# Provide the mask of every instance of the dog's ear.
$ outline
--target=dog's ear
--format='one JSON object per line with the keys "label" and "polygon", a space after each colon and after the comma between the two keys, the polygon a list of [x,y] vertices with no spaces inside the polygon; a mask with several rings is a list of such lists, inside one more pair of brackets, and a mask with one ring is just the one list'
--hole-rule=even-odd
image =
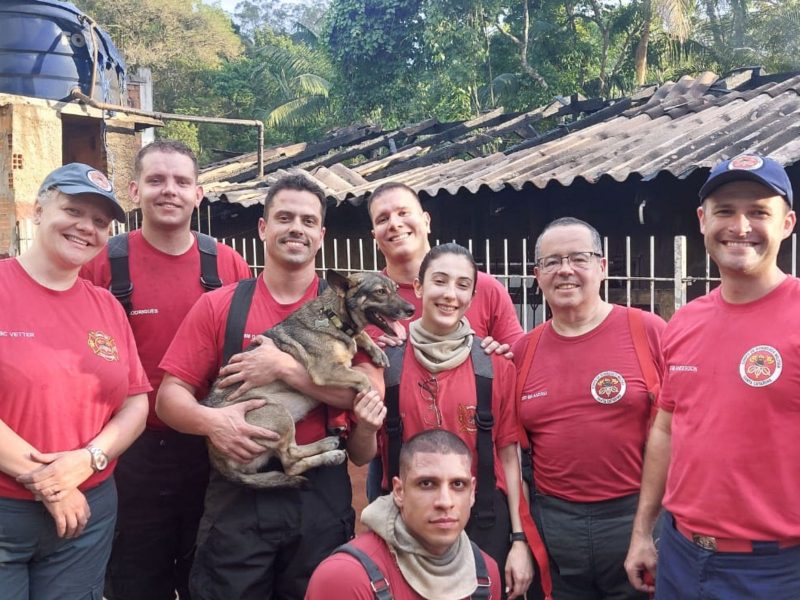
{"label": "dog's ear", "polygon": [[347,277],[332,269],[328,269],[326,273],[326,279],[330,287],[334,289],[339,295],[345,295],[350,286]]}

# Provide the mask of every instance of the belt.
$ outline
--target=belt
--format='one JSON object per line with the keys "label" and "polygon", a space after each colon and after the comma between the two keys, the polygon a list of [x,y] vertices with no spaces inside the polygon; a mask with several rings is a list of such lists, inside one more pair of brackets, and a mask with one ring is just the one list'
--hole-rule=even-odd
{"label": "belt", "polygon": [[765,548],[771,546],[778,549],[784,549],[800,545],[800,538],[789,538],[781,540],[761,541],[742,540],[738,539],[722,538],[695,533],[684,527],[676,521],[674,521],[675,529],[685,538],[699,547],[713,552],[734,553],[751,553],[758,552]]}

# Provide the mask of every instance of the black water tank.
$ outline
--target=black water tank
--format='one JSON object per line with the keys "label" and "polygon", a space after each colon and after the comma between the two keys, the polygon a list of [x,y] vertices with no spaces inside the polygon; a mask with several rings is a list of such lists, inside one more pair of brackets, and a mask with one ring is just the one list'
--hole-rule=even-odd
{"label": "black water tank", "polygon": [[[72,88],[79,87],[84,94],[90,95],[93,59],[93,42],[89,19],[71,3],[54,0],[13,1],[0,0],[0,92],[56,100],[68,100]],[[94,99],[115,104],[124,104],[125,70],[124,60],[106,32],[96,27],[94,39],[97,44],[97,70]]]}

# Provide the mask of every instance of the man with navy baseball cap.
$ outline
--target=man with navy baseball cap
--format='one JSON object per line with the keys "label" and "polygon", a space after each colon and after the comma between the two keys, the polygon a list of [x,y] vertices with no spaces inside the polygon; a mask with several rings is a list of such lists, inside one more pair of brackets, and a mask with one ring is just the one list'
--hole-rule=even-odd
{"label": "man with navy baseball cap", "polygon": [[779,195],[792,207],[793,203],[793,194],[791,184],[785,170],[782,165],[770,158],[754,154],[743,154],[717,164],[712,170],[707,180],[700,190],[699,195],[702,201],[718,188],[727,183],[735,181],[753,181],[770,188]]}
{"label": "man with navy baseball cap", "polygon": [[91,166],[81,163],[69,163],[52,171],[45,179],[40,187],[39,195],[46,191],[54,188],[67,195],[89,194],[100,197],[106,200],[112,210],[115,219],[121,222],[125,222],[125,211],[119,203],[113,191],[112,185],[103,173]]}
{"label": "man with navy baseball cap", "polygon": [[[796,508],[800,495],[800,445],[796,444],[800,423],[800,344],[795,333],[800,327],[800,279],[782,272],[776,262],[781,243],[791,235],[796,222],[791,184],[785,170],[774,160],[755,154],[742,154],[715,166],[700,191],[701,204],[697,211],[707,251],[719,269],[721,286],[679,310],[668,324],[662,339],[665,373],[656,418],[649,437],[639,504],[625,566],[631,583],[639,590],[652,592],[655,588],[647,582],[647,572],[654,575],[657,598],[689,600],[704,598],[789,600],[800,598],[800,512]],[[657,552],[651,535],[662,503],[667,512]]]}

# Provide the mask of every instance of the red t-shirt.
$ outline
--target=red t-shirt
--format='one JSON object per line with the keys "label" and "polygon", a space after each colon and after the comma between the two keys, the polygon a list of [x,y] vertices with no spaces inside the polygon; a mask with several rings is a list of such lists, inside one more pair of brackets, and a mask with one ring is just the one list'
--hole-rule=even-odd
{"label": "red t-shirt", "polygon": [[[179,328],[160,364],[160,368],[197,388],[197,398],[205,396],[216,378],[222,362],[225,328],[231,302],[236,285],[229,285],[201,296],[192,308]],[[299,300],[291,304],[280,304],[273,298],[261,276],[259,277],[246,323],[242,348],[248,346],[252,338],[280,322],[306,302],[316,297],[319,279],[315,278]],[[321,404],[296,424],[296,440],[298,444],[307,444],[327,436],[325,406]]]}
{"label": "red t-shirt", "polygon": [[[163,378],[163,372],[158,366],[178,327],[194,303],[205,291],[200,282],[200,260],[197,242],[185,253],[175,256],[160,251],[147,242],[138,229],[129,233],[129,272],[134,288],[131,298],[132,308],[129,318],[141,359],[153,390],[148,396],[150,406],[147,427],[162,429],[167,427],[155,414],[155,402],[158,389]],[[217,267],[219,276],[224,285],[252,276],[250,270],[243,258],[230,247],[217,243]],[[112,282],[108,252],[104,250],[96,258],[81,269],[80,275],[96,285],[107,289]]]}
{"label": "red t-shirt", "polygon": [[[368,576],[364,568],[358,560],[350,555],[340,552],[332,555],[323,561],[315,570],[310,580],[304,600],[373,600],[375,596]],[[366,532],[349,543],[367,554],[379,568],[389,584],[394,600],[426,600],[410,587],[404,578],[394,557],[385,541],[372,532]],[[482,550],[481,552],[489,573],[491,591],[490,600],[500,600],[502,583],[496,562]]]}
{"label": "red t-shirt", "polygon": [[[524,334],[523,330],[518,320],[514,306],[506,289],[496,278],[478,270],[475,295],[469,308],[465,314],[477,336],[483,338],[490,336],[494,339],[503,343],[512,344]],[[422,317],[422,300],[416,297],[412,284],[397,284],[399,295],[414,306],[416,312],[412,318],[400,322],[407,332],[411,322]],[[367,329],[369,335],[374,339],[384,335],[382,330],[370,325]],[[383,273],[388,276],[384,269]]]}
{"label": "red t-shirt", "polygon": [[[626,308],[615,305],[611,312],[601,324],[588,333],[573,337],[560,336],[548,323],[541,336],[520,399],[520,419],[528,434],[533,450],[535,484],[541,493],[576,502],[603,501],[639,492],[642,471],[644,448],[651,405],[631,336]],[[661,370],[660,338],[665,325],[661,317],[648,313],[642,314],[651,354]],[[515,362],[523,361],[525,338],[513,347]]]}
{"label": "red t-shirt", "polygon": [[[56,291],[43,287],[30,277],[16,259],[0,260],[0,420],[39,451],[47,453],[83,448],[100,432],[129,396],[151,391],[138,356],[133,336],[121,306],[108,291],[97,288],[81,278],[68,290]],[[33,499],[33,495],[11,477],[0,473],[0,498]],[[94,487],[111,475],[115,462],[105,470],[94,474],[79,487],[83,490]]]}
{"label": "red t-shirt", "polygon": [[668,325],[663,342],[666,373],[659,404],[665,410],[673,413],[670,463],[664,504],[681,524],[694,532],[725,538],[756,540],[800,538],[800,442],[800,309],[800,279],[789,277],[777,288],[759,300],[744,304],[725,303],[718,289],[679,310]]}
{"label": "red t-shirt", "polygon": [[[437,373],[438,391],[435,399],[441,415],[441,428],[456,434],[467,444],[473,454],[472,471],[477,476],[477,429],[475,418],[477,405],[476,388],[472,361],[469,357],[465,362],[454,369]],[[492,435],[495,453],[494,467],[498,488],[507,490],[503,469],[497,454],[498,449],[517,443],[517,418],[514,397],[515,371],[513,363],[506,358],[492,355],[493,378],[492,387],[492,413],[494,420]],[[410,343],[405,348],[402,376],[399,388],[399,408],[403,426],[403,443],[418,432],[437,427],[430,393],[424,391],[420,384],[431,380],[431,374],[417,361]],[[384,489],[391,489],[388,480],[388,447],[385,428],[381,428],[379,446],[384,468]]]}

